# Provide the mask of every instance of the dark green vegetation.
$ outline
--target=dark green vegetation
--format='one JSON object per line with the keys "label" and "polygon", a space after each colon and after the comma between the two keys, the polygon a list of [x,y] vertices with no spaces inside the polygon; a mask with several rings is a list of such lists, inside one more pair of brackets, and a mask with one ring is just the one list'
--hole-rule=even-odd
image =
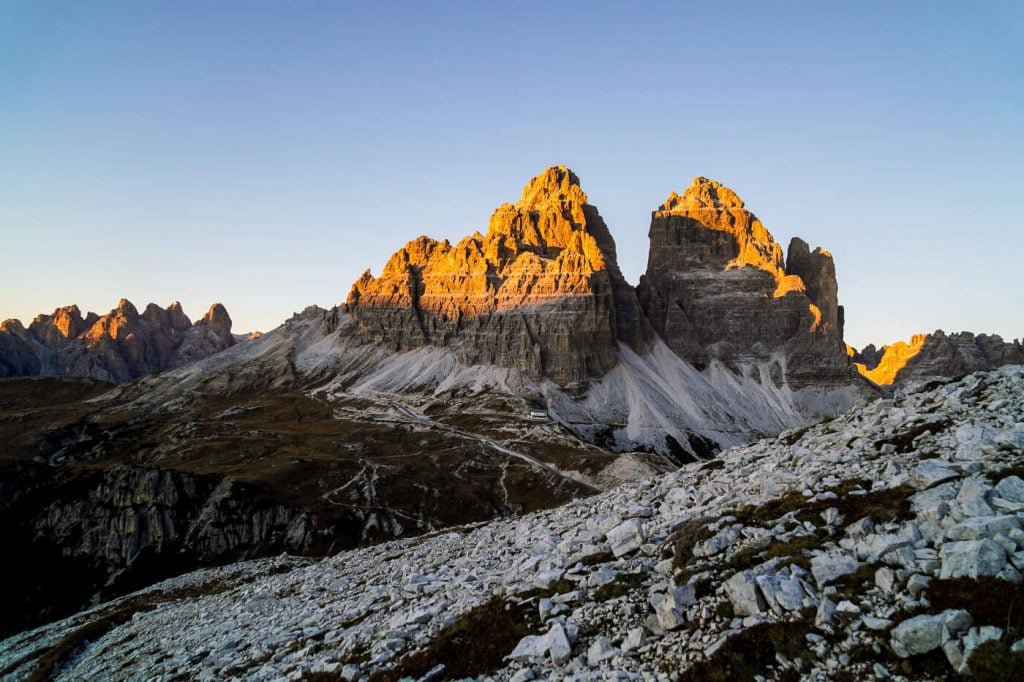
{"label": "dark green vegetation", "polygon": [[594,592],[592,596],[592,601],[598,602],[602,602],[617,598],[626,595],[631,591],[640,587],[644,583],[645,576],[640,573],[621,573],[615,577],[615,579],[598,587]]}
{"label": "dark green vegetation", "polygon": [[[811,663],[811,654],[807,648],[805,637],[810,628],[803,622],[781,622],[777,623],[762,623],[746,629],[731,637],[709,658],[686,670],[677,678],[677,682],[750,682],[757,676],[767,676],[770,670],[778,665],[776,657],[778,653],[789,660],[804,659]],[[791,670],[783,674],[782,679],[799,680],[799,673]]]}
{"label": "dark green vegetation", "polygon": [[[14,561],[0,590],[0,637],[72,613],[97,596],[104,600],[196,568],[281,553],[319,557],[349,547],[561,504],[593,490],[494,450],[472,438],[403,421],[403,417],[364,400],[346,399],[330,403],[286,388],[213,392],[191,388],[166,395],[151,392],[146,380],[116,387],[91,380],[39,377],[0,381],[0,541]],[[571,443],[562,448],[561,457],[572,457]]]}
{"label": "dark green vegetation", "polygon": [[440,679],[454,679],[491,673],[505,665],[504,657],[511,653],[521,639],[527,635],[535,632],[539,625],[536,604],[528,600],[519,604],[496,597],[459,617],[456,621],[439,632],[422,650],[402,660],[397,667],[377,677],[382,680],[396,680],[406,677],[419,678],[439,664],[444,664],[444,671]]}
{"label": "dark green vegetation", "polygon": [[837,494],[837,499],[810,501],[798,491],[793,491],[763,505],[745,507],[731,513],[744,525],[768,526],[788,514],[796,512],[794,518],[800,522],[820,523],[820,513],[829,508],[837,508],[849,523],[868,516],[876,523],[907,520],[912,517],[910,497],[917,491],[907,486],[875,491],[865,491],[868,482],[852,480],[845,482],[831,491]]}
{"label": "dark green vegetation", "polygon": [[889,438],[880,440],[875,443],[876,447],[880,449],[883,445],[890,444],[896,447],[896,453],[905,453],[910,452],[915,449],[914,441],[927,432],[936,435],[946,430],[954,422],[950,419],[944,419],[919,425],[914,427],[905,429],[900,431],[896,434]]}
{"label": "dark green vegetation", "polygon": [[1005,468],[997,473],[990,473],[988,477],[994,484],[1007,477],[1014,476],[1024,479],[1024,464],[1016,464]]}
{"label": "dark green vegetation", "polygon": [[818,536],[797,536],[791,540],[771,544],[766,547],[748,547],[735,552],[724,565],[722,569],[726,575],[749,568],[774,558],[781,559],[783,564],[798,565],[810,571],[810,560],[805,552],[821,545],[822,541]]}
{"label": "dark green vegetation", "polygon": [[900,620],[924,613],[937,613],[947,609],[963,609],[971,614],[974,626],[995,626],[1005,630],[1001,641],[987,643],[978,648],[970,659],[970,672],[975,679],[985,680],[1014,681],[1024,679],[1024,653],[1012,654],[1008,648],[1013,642],[1024,637],[1024,584],[1016,584],[996,578],[985,577],[976,579],[962,578],[932,581],[924,592],[930,606],[905,614],[901,614]]}
{"label": "dark green vegetation", "polygon": [[666,544],[670,550],[673,561],[673,567],[678,571],[687,569],[693,557],[693,547],[713,536],[715,532],[709,527],[714,523],[714,519],[700,518],[688,520],[677,526],[670,536]]}

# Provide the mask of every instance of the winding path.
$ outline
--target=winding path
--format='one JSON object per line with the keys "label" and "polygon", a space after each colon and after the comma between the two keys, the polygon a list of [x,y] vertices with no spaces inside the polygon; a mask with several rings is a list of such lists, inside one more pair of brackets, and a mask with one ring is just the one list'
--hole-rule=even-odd
{"label": "winding path", "polygon": [[585,486],[597,492],[601,492],[597,488],[576,479],[568,476],[556,468],[530,455],[510,448],[488,437],[466,431],[435,421],[411,408],[392,399],[386,397],[385,402],[393,409],[422,425],[456,434],[466,438],[478,441],[504,454],[523,460],[535,467]]}

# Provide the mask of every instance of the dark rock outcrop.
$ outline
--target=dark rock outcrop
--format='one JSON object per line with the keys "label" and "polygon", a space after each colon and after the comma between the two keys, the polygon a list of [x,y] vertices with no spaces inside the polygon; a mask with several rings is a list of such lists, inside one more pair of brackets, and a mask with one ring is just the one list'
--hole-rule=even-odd
{"label": "dark rock outcrop", "polygon": [[878,366],[885,352],[887,345],[877,349],[874,344],[869,344],[859,351],[851,347],[848,348],[848,353],[854,362],[864,366],[865,370],[872,370]]}
{"label": "dark rock outcrop", "polygon": [[799,238],[793,238],[790,242],[787,254],[785,270],[787,274],[799,277],[806,287],[806,295],[821,313],[820,328],[824,331],[832,331],[842,339],[843,333],[844,316],[842,307],[838,303],[838,288],[834,263],[831,254],[819,247],[812,252],[806,242]]}
{"label": "dark rock outcrop", "polygon": [[617,265],[614,242],[597,209],[589,204],[576,176],[564,166],[552,167],[530,181],[516,205],[504,204],[493,213],[487,235],[476,233],[454,244],[421,236],[393,255],[378,278],[366,272],[354,285],[346,301],[362,340],[397,351],[432,345],[451,348],[465,364],[489,364],[520,369],[537,378],[548,377],[564,386],[604,375],[617,361],[617,343],[622,340],[640,351],[650,340],[634,291],[625,281]]}
{"label": "dark rock outcrop", "polygon": [[842,310],[838,303],[834,264],[829,253],[818,248],[812,253],[803,240],[793,240],[789,250],[789,264],[783,264],[782,250],[765,227],[732,190],[712,180],[698,177],[682,196],[673,193],[652,215],[648,268],[638,287],[639,298],[653,328],[677,354],[701,369],[716,360],[732,367],[748,362],[771,363],[772,378],[796,387],[850,383],[854,377],[842,340]]}
{"label": "dark rock outcrop", "polygon": [[52,315],[40,315],[25,329],[18,320],[9,320],[0,325],[0,377],[39,375],[55,375],[89,377],[104,381],[121,382],[132,380],[145,374],[177,367],[206,357],[234,345],[230,316],[221,304],[214,304],[203,318],[193,325],[178,303],[172,303],[166,310],[151,302],[140,315],[133,304],[122,298],[117,307],[102,317],[90,312],[84,319],[76,305],[56,309]]}

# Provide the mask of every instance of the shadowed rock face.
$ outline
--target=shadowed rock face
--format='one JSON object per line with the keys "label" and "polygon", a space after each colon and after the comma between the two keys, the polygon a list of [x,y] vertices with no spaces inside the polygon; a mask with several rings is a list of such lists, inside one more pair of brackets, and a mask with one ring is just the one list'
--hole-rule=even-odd
{"label": "shadowed rock face", "polygon": [[420,236],[393,255],[378,278],[367,272],[355,283],[346,301],[362,340],[398,351],[430,345],[449,347],[467,364],[490,364],[521,369],[538,378],[545,377],[565,385],[601,376],[617,363],[617,342],[623,341],[640,351],[651,340],[633,289],[625,281],[617,265],[614,242],[597,209],[589,204],[576,176],[564,166],[552,167],[530,181],[516,205],[504,204],[493,213],[487,235],[476,233],[454,244]]}
{"label": "shadowed rock face", "polygon": [[872,344],[853,356],[859,370],[865,377],[878,384],[885,385],[916,379],[924,379],[936,377],[959,377],[976,371],[989,370],[1008,364],[1024,364],[1024,348],[1019,340],[1006,342],[998,335],[975,334],[968,332],[949,334],[938,330],[931,334],[915,334],[908,343],[900,341],[877,350]]}
{"label": "shadowed rock face", "polygon": [[125,382],[149,373],[177,367],[209,356],[234,345],[230,316],[221,304],[215,304],[194,325],[176,302],[164,309],[151,302],[141,314],[128,300],[122,299],[117,307],[102,317],[90,312],[84,319],[76,305],[56,309],[52,315],[39,315],[26,330],[18,320],[9,320],[0,325],[0,377],[26,376],[40,374],[89,377],[104,381]]}
{"label": "shadowed rock face", "polygon": [[829,253],[818,248],[812,253],[806,243],[795,238],[789,248],[789,263],[783,263],[782,250],[765,227],[732,190],[712,180],[698,177],[682,196],[673,193],[652,215],[648,268],[638,287],[639,298],[653,328],[677,354],[701,369],[716,359],[730,366],[747,361],[774,361],[773,372],[794,385],[850,383],[851,368],[842,341],[842,311],[838,303],[834,264]]}
{"label": "shadowed rock face", "polygon": [[830,253],[819,247],[812,252],[806,242],[798,238],[792,238],[788,249],[786,264],[786,273],[800,278],[806,287],[806,295],[819,310],[821,315],[820,329],[833,331],[842,339],[844,322],[843,307],[838,304],[838,289],[834,262]]}

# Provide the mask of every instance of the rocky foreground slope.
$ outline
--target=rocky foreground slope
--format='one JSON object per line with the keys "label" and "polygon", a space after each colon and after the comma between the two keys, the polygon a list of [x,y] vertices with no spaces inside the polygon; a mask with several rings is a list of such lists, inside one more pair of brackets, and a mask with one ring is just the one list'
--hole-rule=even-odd
{"label": "rocky foreground slope", "polygon": [[83,318],[77,305],[59,308],[50,315],[38,315],[27,328],[15,319],[0,322],[0,377],[47,375],[86,377],[108,382],[126,382],[146,374],[181,366],[204,358],[231,347],[236,341],[231,332],[232,320],[222,304],[214,304],[203,317],[193,324],[176,301],[165,309],[151,302],[141,314],[130,301],[122,299],[116,308],[103,317],[91,312]]}
{"label": "rocky foreground slope", "polygon": [[1024,367],[1010,366],[869,404],[861,403],[843,417],[725,452],[719,459],[534,514],[346,552],[314,563],[285,556],[183,576],[0,643],[0,675],[6,679],[53,676],[58,679],[196,678],[303,679],[491,678],[496,679],[797,679],[927,679],[971,672],[977,679],[1018,679],[1024,665],[1024,526]]}

